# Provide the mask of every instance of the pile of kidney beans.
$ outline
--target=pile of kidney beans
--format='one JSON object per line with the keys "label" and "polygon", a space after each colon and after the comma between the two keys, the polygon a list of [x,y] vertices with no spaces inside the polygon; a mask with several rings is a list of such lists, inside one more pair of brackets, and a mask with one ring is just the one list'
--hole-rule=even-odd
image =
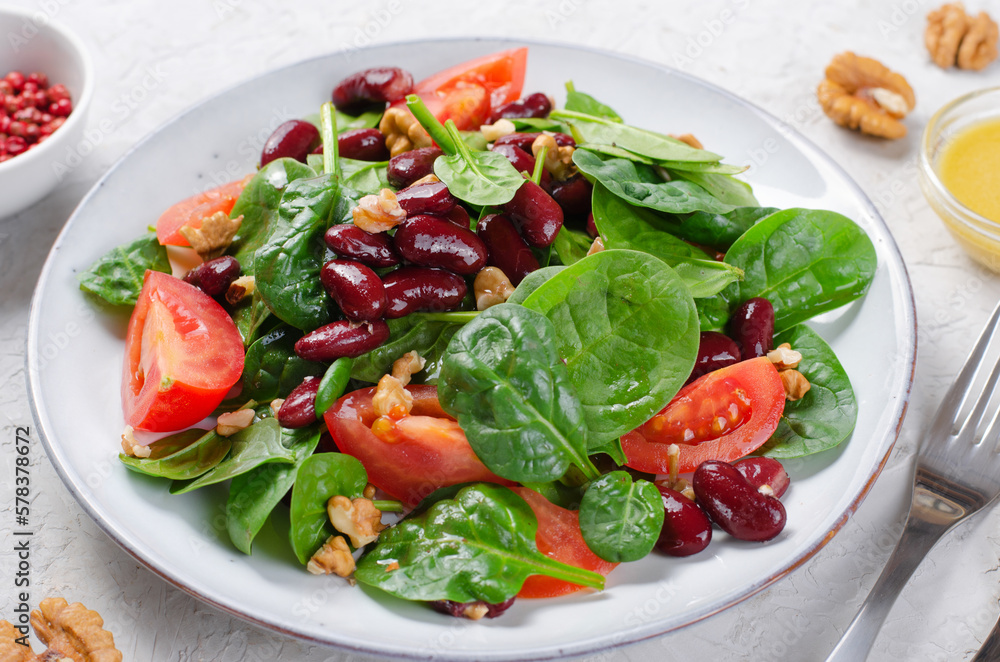
{"label": "pile of kidney beans", "polygon": [[64,123],[73,110],[73,105],[69,91],[61,84],[50,85],[45,73],[33,72],[26,76],[18,71],[11,71],[0,82],[0,157],[0,162],[6,161],[31,149],[44,141]]}

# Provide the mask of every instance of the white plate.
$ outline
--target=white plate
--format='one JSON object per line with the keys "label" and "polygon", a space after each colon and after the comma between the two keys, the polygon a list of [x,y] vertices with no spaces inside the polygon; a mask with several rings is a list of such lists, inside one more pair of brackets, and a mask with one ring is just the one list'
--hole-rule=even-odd
{"label": "white plate", "polygon": [[673,70],[616,55],[568,46],[531,44],[525,92],[541,90],[560,98],[567,80],[617,109],[631,124],[667,132],[691,132],[730,163],[757,163],[747,175],[763,205],[831,208],[857,220],[871,236],[878,254],[879,268],[867,298],[812,325],[833,345],[853,381],[861,408],[855,434],[838,450],[787,463],[794,484],[785,498],[789,523],[779,538],[765,545],[741,543],[719,533],[706,552],[681,561],[654,555],[613,571],[604,592],[540,601],[521,600],[500,620],[470,623],[348,585],[339,578],[317,578],[304,572],[270,523],[262,533],[250,558],[231,547],[224,529],[225,487],[218,486],[182,496],[169,496],[166,482],[128,472],[115,458],[123,422],[118,394],[126,317],[99,312],[80,292],[75,276],[107,250],[139,235],[170,203],[253,170],[263,139],[282,120],[315,112],[338,80],[354,71],[376,65],[403,65],[419,78],[470,58],[521,44],[496,40],[454,40],[395,44],[317,58],[260,77],[219,94],[168,123],[119,161],[85,198],[57,240],[42,273],[32,305],[28,338],[30,394],[49,457],[81,505],[119,545],[156,573],[204,601],[250,621],[313,641],[386,656],[486,660],[546,658],[592,651],[668,632],[731,606],[796,568],[826,543],[858,505],[887,458],[903,416],[911,382],[916,339],[912,293],[897,247],[876,210],[850,178],[816,147],[771,116],[724,91]]}

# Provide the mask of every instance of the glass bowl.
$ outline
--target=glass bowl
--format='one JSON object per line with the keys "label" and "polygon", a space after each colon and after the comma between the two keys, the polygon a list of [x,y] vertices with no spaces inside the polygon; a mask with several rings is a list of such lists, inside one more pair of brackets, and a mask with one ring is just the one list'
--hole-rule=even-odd
{"label": "glass bowl", "polygon": [[919,163],[919,179],[922,190],[930,205],[941,218],[945,226],[959,244],[975,260],[995,272],[1000,272],[1000,222],[991,220],[966,207],[946,188],[939,176],[938,170],[941,153],[957,135],[972,125],[982,121],[1000,117],[1000,87],[992,87],[964,95],[943,106],[928,122],[921,141]]}

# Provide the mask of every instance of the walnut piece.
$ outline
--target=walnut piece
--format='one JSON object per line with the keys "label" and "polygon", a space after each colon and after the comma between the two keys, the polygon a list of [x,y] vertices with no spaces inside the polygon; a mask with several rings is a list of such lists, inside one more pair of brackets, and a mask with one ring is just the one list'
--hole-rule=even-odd
{"label": "walnut piece", "polygon": [[704,149],[703,145],[696,137],[689,133],[679,134],[681,135],[669,134],[674,138],[682,142],[695,149]]}
{"label": "walnut piece", "polygon": [[344,496],[337,495],[330,498],[327,503],[327,512],[332,524],[336,530],[349,536],[352,545],[357,549],[377,540],[380,532],[387,527],[381,523],[382,512],[376,508],[371,500],[366,498],[355,498],[353,501]]}
{"label": "walnut piece", "polygon": [[369,233],[374,234],[392,229],[401,223],[406,217],[406,213],[399,204],[394,192],[387,188],[383,188],[378,195],[368,195],[361,198],[357,207],[352,210],[352,214],[355,225]]}
{"label": "walnut piece", "polygon": [[250,426],[253,422],[255,414],[254,409],[241,409],[239,410],[225,413],[220,415],[217,420],[216,433],[224,437],[229,437]]}
{"label": "walnut piece", "polygon": [[221,256],[230,245],[241,225],[243,219],[242,215],[231,219],[227,213],[220,211],[202,219],[201,227],[195,229],[188,225],[180,227],[180,233],[189,243],[202,259],[206,261]]}
{"label": "walnut piece", "polygon": [[554,179],[561,181],[565,180],[575,173],[575,168],[572,157],[575,148],[571,146],[558,146],[553,136],[543,133],[532,142],[532,154],[537,159],[543,148],[546,148],[544,167]]}
{"label": "walnut piece", "polygon": [[134,428],[127,424],[121,436],[121,444],[124,454],[128,456],[140,458],[148,458],[152,452],[149,447],[139,443],[134,435]]}
{"label": "walnut piece", "polygon": [[426,175],[413,182],[408,188],[424,184],[437,183],[441,181],[434,173],[430,173]]}
{"label": "walnut piece", "polygon": [[18,643],[18,639],[27,643],[27,635],[22,633],[12,624],[5,620],[0,620],[0,662],[36,662],[38,658],[32,651],[30,646]]}
{"label": "walnut piece", "polygon": [[480,126],[480,132],[489,144],[504,136],[515,132],[516,128],[513,122],[506,118],[502,118],[492,125],[484,125]]}
{"label": "walnut piece", "polygon": [[806,377],[801,373],[794,369],[789,369],[778,372],[784,388],[786,399],[790,401],[795,401],[799,400],[810,390],[811,386]]}
{"label": "walnut piece", "polygon": [[426,360],[420,356],[417,351],[413,350],[408,352],[394,362],[392,368],[391,375],[396,379],[404,386],[409,384],[411,377],[422,370],[426,364]]}
{"label": "walnut piece", "polygon": [[482,311],[494,305],[506,302],[515,289],[511,282],[501,269],[490,266],[482,269],[476,276],[474,283],[474,293],[478,310]]}
{"label": "walnut piece", "polygon": [[246,275],[238,278],[231,283],[225,295],[225,299],[232,305],[236,305],[244,298],[253,294],[256,288],[255,281],[255,277],[251,275]]}
{"label": "walnut piece", "polygon": [[942,68],[947,69],[956,64],[961,69],[979,70],[983,69],[998,57],[998,26],[986,12],[981,12],[974,17],[967,14],[961,1],[944,5],[928,14],[928,22],[925,34],[925,44],[935,64]]}
{"label": "walnut piece", "polygon": [[775,349],[767,353],[767,358],[779,372],[784,370],[797,368],[802,359],[801,353],[792,349],[789,343],[783,343]]}
{"label": "walnut piece", "polygon": [[112,634],[103,628],[104,621],[96,611],[90,610],[80,603],[68,604],[64,598],[45,598],[39,605],[39,609],[31,612],[31,624],[40,640],[48,649],[37,658],[32,655],[24,660],[68,660],[72,662],[122,662],[122,655],[115,646]]}
{"label": "walnut piece", "polygon": [[599,236],[594,239],[594,240],[586,255],[589,256],[594,254],[605,250],[603,239]]}
{"label": "walnut piece", "polygon": [[871,135],[891,139],[901,138],[906,135],[907,129],[899,120],[915,107],[915,95],[904,77],[890,70],[876,60],[860,56],[849,51],[836,55],[826,70],[826,78],[818,85],[817,93],[820,104],[827,116],[839,125]]}
{"label": "walnut piece", "polygon": [[307,565],[307,571],[314,575],[335,574],[344,578],[348,577],[354,572],[356,565],[353,557],[345,539],[341,536],[333,535],[328,538],[323,545],[310,559]]}
{"label": "walnut piece", "polygon": [[284,398],[277,398],[272,400],[269,406],[273,416],[277,416],[280,409],[284,402]]}
{"label": "walnut piece", "polygon": [[373,409],[378,417],[387,417],[398,419],[407,416],[413,407],[413,396],[406,390],[401,380],[391,375],[384,375],[378,382],[372,402]]}
{"label": "walnut piece", "polygon": [[385,111],[379,125],[379,129],[386,137],[386,145],[392,157],[414,149],[433,146],[433,142],[428,134],[407,109],[400,107],[390,107]]}

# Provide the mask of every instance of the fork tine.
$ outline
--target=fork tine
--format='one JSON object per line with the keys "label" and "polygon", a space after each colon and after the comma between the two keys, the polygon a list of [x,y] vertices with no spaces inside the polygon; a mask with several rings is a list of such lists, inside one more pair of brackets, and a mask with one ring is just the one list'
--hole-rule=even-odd
{"label": "fork tine", "polygon": [[[973,438],[983,419],[987,407],[993,397],[1000,374],[1000,360],[998,360],[990,374],[972,410],[961,426],[957,434],[957,439],[963,442],[969,441]],[[995,421],[998,408],[994,408],[991,418]],[[990,426],[994,425],[991,421]]]}
{"label": "fork tine", "polygon": [[[984,328],[955,381],[946,393],[939,407],[930,427],[924,437],[923,443],[928,443],[932,440],[944,436],[951,436],[951,429],[974,381],[975,376],[981,367],[981,361],[996,333],[1000,316],[1000,304],[998,304]],[[993,389],[991,385],[991,394]]]}

